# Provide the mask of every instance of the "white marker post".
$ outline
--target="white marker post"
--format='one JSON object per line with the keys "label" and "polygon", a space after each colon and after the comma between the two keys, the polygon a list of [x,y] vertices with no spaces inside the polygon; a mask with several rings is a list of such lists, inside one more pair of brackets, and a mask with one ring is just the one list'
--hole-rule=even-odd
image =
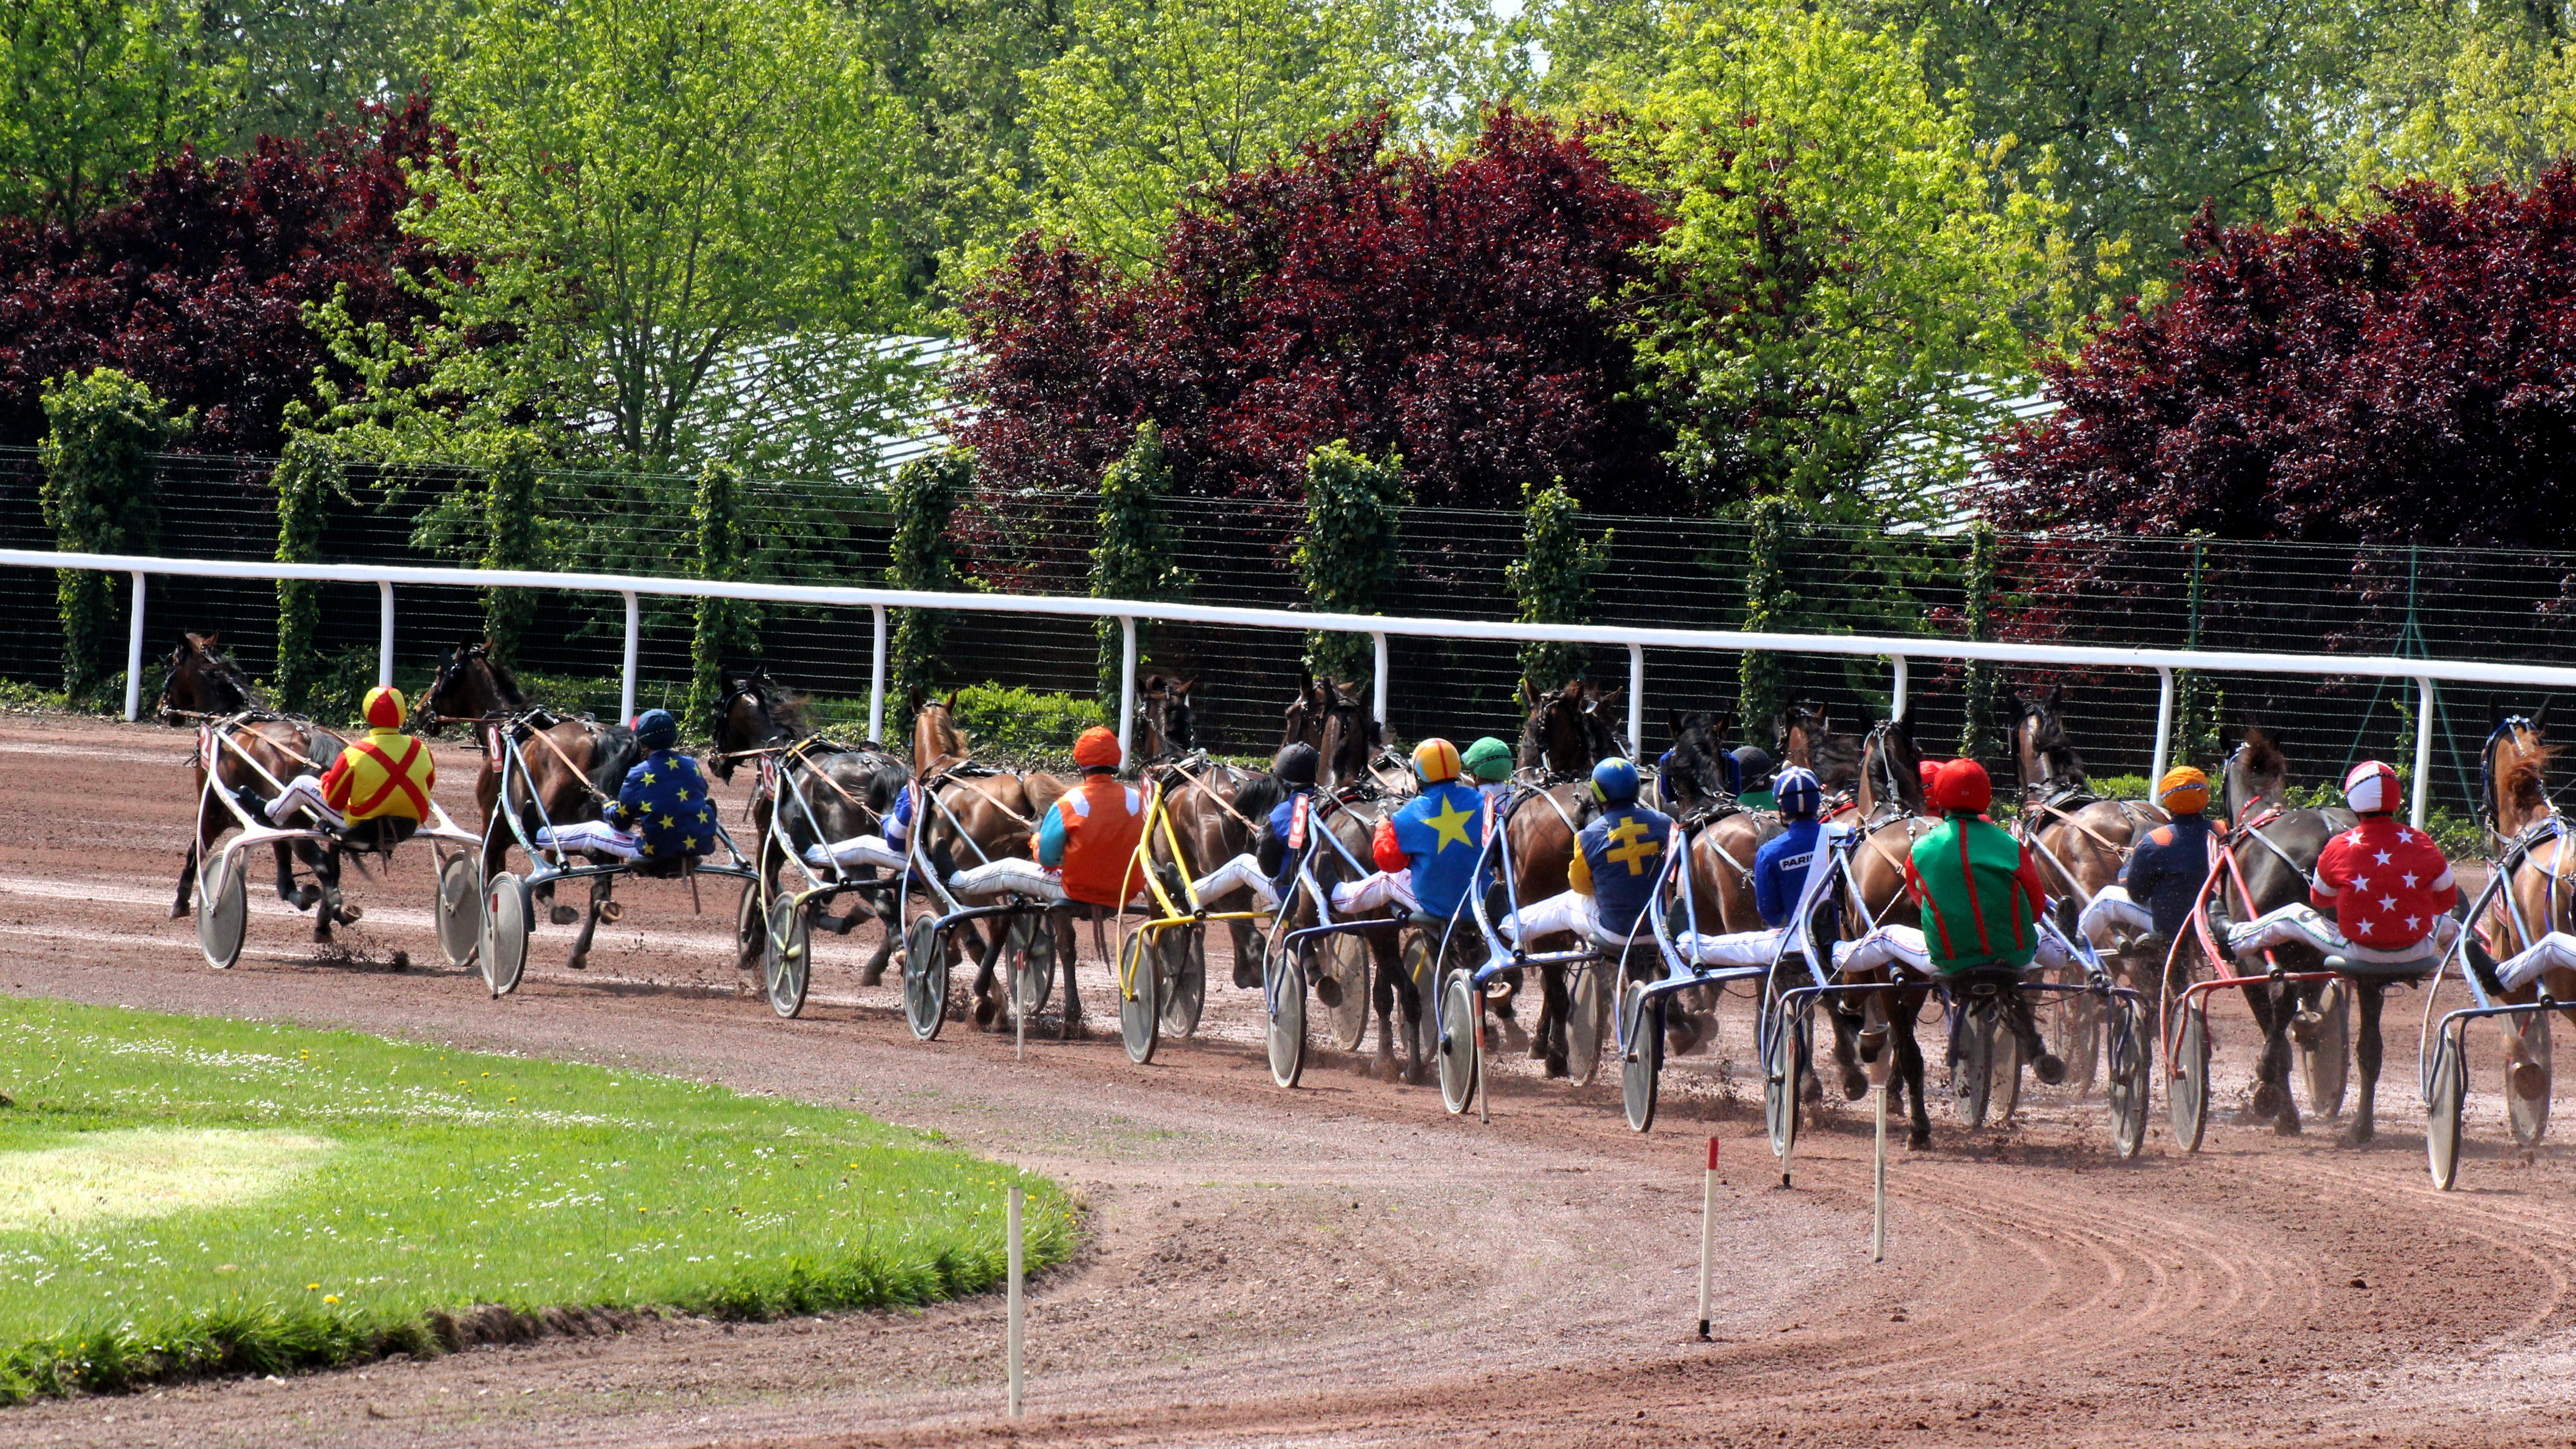
{"label": "white marker post", "polygon": [[1883,1262],[1885,1239],[1888,1101],[1888,1087],[1883,1081],[1874,1090],[1875,1100],[1874,1203],[1873,1215],[1872,1260],[1874,1264]]}
{"label": "white marker post", "polygon": [[1710,1341],[1712,1273],[1715,1234],[1714,1217],[1720,1139],[1713,1135],[1708,1138],[1703,1200],[1703,1226],[1701,1238],[1698,1295],[1698,1339],[1703,1342]]}
{"label": "white marker post", "polygon": [[1008,1242],[1007,1333],[1008,1415],[1013,1418],[1021,1417],[1023,1401],[1024,1280],[1023,1221],[1024,1189],[1015,1183],[1008,1190],[1007,1224]]}

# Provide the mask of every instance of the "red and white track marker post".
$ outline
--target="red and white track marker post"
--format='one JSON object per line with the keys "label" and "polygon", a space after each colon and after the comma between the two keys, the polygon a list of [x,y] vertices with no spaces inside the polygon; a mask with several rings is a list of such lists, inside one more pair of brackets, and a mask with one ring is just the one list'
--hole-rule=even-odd
{"label": "red and white track marker post", "polygon": [[1719,1139],[1713,1135],[1708,1138],[1703,1195],[1703,1219],[1700,1250],[1700,1265],[1698,1289],[1698,1337],[1700,1341],[1710,1341],[1712,1273],[1715,1238],[1714,1210],[1718,1181]]}

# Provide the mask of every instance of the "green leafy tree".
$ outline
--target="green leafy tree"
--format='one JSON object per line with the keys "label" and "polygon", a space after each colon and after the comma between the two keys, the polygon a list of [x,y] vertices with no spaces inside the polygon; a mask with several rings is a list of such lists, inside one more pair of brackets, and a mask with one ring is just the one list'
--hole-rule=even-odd
{"label": "green leafy tree", "polygon": [[[64,552],[150,553],[159,528],[156,453],[186,432],[192,416],[172,417],[147,386],[119,371],[99,367],[84,377],[67,375],[45,386],[42,398],[50,429],[38,448],[44,476],[40,489],[41,514]],[[58,570],[58,612],[63,633],[65,693],[75,700],[98,699],[116,673],[123,646],[118,580],[103,573]]]}
{"label": "green leafy tree", "polygon": [[[2002,677],[1998,665],[1973,659],[1962,666],[1964,706],[1959,756],[1982,760],[1994,758],[2001,744]],[[1970,524],[1963,580],[1962,616],[1970,641],[1986,642],[1994,638],[1997,533],[1992,525],[1982,521]]]}
{"label": "green leafy tree", "polygon": [[187,61],[197,34],[197,12],[173,0],[0,0],[0,54],[8,67],[0,92],[0,211],[63,224],[87,214],[120,186],[126,174],[195,137],[199,110],[198,77]]}
{"label": "green leafy tree", "polygon": [[[1166,523],[1161,504],[1172,483],[1164,460],[1159,426],[1149,420],[1141,424],[1130,450],[1102,474],[1098,515],[1099,541],[1090,552],[1092,597],[1133,600],[1175,600],[1187,597],[1192,579],[1174,560],[1177,541]],[[1096,623],[1099,688],[1103,700],[1117,699],[1124,659],[1124,633],[1118,620],[1103,618]],[[1137,620],[1139,661],[1150,658],[1151,633],[1148,620]]]}
{"label": "green leafy tree", "polygon": [[[524,431],[512,431],[495,437],[484,472],[482,568],[497,570],[535,570],[544,567],[545,537],[539,499],[545,454],[538,440]],[[520,643],[534,622],[538,601],[535,591],[522,588],[495,587],[484,590],[485,630],[493,655],[506,665],[516,665]]]}
{"label": "green leafy tree", "polygon": [[[959,588],[955,548],[949,532],[955,507],[973,488],[972,456],[960,450],[950,450],[913,460],[899,471],[892,489],[891,503],[895,522],[886,577],[891,588],[929,592],[953,592]],[[891,682],[895,698],[909,706],[935,692],[947,678],[943,653],[945,617],[941,610],[899,609],[890,643]]]}
{"label": "green leafy tree", "polygon": [[[347,482],[340,460],[326,439],[301,430],[290,436],[271,480],[277,496],[278,541],[275,558],[282,563],[320,563],[326,511],[330,498],[347,494]],[[275,680],[283,708],[302,713],[314,707],[314,693],[327,671],[320,647],[320,583],[310,580],[280,580],[275,584],[278,603],[278,654]]]}
{"label": "green leafy tree", "polygon": [[[2044,298],[2051,207],[1997,169],[1997,150],[1978,145],[1964,117],[1944,110],[1924,91],[1917,49],[1810,12],[1755,7],[1715,12],[1698,24],[1610,144],[1626,177],[1665,200],[1675,223],[1648,252],[1664,277],[1640,302],[1639,359],[1653,394],[1678,427],[1677,464],[1709,503],[1777,493],[1818,517],[1869,520],[1927,516],[1973,454],[1966,444],[1996,427],[2029,368],[2019,310]],[[1899,451],[1932,459],[1900,488],[1866,486]]]}
{"label": "green leafy tree", "polygon": [[463,7],[449,0],[200,0],[189,65],[202,94],[206,136],[227,149],[245,149],[262,136],[307,136],[336,123],[354,122],[368,103],[391,104],[420,91],[459,54]]}
{"label": "green leafy tree", "polygon": [[[1558,481],[1543,489],[1525,488],[1524,559],[1506,567],[1506,581],[1518,603],[1518,621],[1530,623],[1586,623],[1590,618],[1594,600],[1593,580],[1607,565],[1615,530],[1605,530],[1598,538],[1586,539],[1580,527],[1581,505]],[[1586,648],[1577,644],[1535,641],[1523,645],[1519,657],[1523,679],[1540,690],[1552,689],[1588,672]]]}
{"label": "green leafy tree", "polygon": [[[1352,450],[1345,440],[1317,449],[1309,458],[1306,484],[1307,528],[1293,555],[1310,601],[1319,612],[1377,614],[1396,593],[1399,578],[1398,537],[1400,510],[1410,502],[1399,454],[1375,461]],[[1317,674],[1348,681],[1369,677],[1373,670],[1373,647],[1365,637],[1341,632],[1315,631],[1308,634],[1307,663]]]}
{"label": "green leafy tree", "polygon": [[[692,679],[684,717],[692,726],[705,719],[723,694],[726,667],[751,662],[760,650],[760,609],[747,600],[701,598],[695,601],[692,641]],[[692,511],[699,578],[736,582],[745,577],[746,538],[742,502],[744,487],[739,471],[726,462],[710,462],[700,473]]]}

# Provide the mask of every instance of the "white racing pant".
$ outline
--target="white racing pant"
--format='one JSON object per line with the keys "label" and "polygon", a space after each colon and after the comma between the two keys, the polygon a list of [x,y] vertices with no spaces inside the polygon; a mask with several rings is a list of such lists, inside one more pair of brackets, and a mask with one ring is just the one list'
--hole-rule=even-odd
{"label": "white racing pant", "polygon": [[2101,888],[2079,918],[2079,929],[2100,952],[2117,951],[2122,936],[2137,937],[2153,934],[2153,919],[2150,911],[2132,900],[2124,887],[2113,885]]}
{"label": "white racing pant", "polygon": [[2551,932],[2529,948],[2495,965],[2498,982],[2508,990],[2518,989],[2538,981],[2545,969],[2576,970],[2576,936],[2565,932]]}
{"label": "white racing pant", "polygon": [[556,826],[540,826],[534,837],[537,846],[569,852],[578,851],[596,852],[631,861],[640,857],[640,846],[632,834],[617,829],[604,821],[592,820]]}
{"label": "white racing pant", "polygon": [[1253,854],[1242,852],[1209,874],[1192,882],[1192,890],[1202,903],[1210,902],[1239,890],[1249,890],[1258,909],[1275,912],[1278,904],[1271,882]]}
{"label": "white racing pant", "polygon": [[[1885,924],[1854,940],[1835,943],[1834,950],[1836,969],[1849,975],[1875,970],[1890,964],[1900,966],[1921,977],[1934,973],[1924,933],[1917,927]],[[2033,964],[2056,969],[2072,964],[2068,952],[2053,938],[2042,933]]]}
{"label": "white racing pant", "polygon": [[1066,901],[1060,871],[1050,870],[1030,858],[1008,857],[951,874],[948,882],[950,889],[961,898],[986,898],[1009,894],[1016,894],[1052,903]]}
{"label": "white racing pant", "polygon": [[845,869],[873,866],[900,873],[907,868],[908,862],[899,847],[880,837],[863,835],[835,842],[809,846],[804,853],[806,863],[818,867],[835,863]]}
{"label": "white racing pant", "polygon": [[[1569,890],[1514,912],[1497,927],[1506,939],[1518,946],[1528,939],[1561,932],[1573,933],[1588,945],[1610,951],[1622,950],[1632,943],[1629,939],[1608,931],[1599,917],[1597,900],[1592,896]],[[1640,917],[1634,941],[1652,944],[1652,930]]]}
{"label": "white racing pant", "polygon": [[1686,959],[1707,967],[1748,967],[1769,966],[1777,959],[1783,939],[1788,933],[1784,927],[1717,935],[1684,931],[1674,938],[1675,949]]}
{"label": "white racing pant", "polygon": [[2428,965],[2450,945],[2460,930],[2459,922],[2446,914],[2434,917],[2432,935],[2400,949],[2379,949],[2346,941],[2323,915],[2308,905],[2293,903],[2232,926],[2227,937],[2231,955],[2282,945],[2305,945],[2359,963],[2387,966]]}
{"label": "white racing pant", "polygon": [[347,823],[343,816],[325,803],[319,776],[304,774],[286,782],[279,796],[266,807],[265,813],[271,824],[285,827],[297,810],[309,811],[313,819],[325,828],[336,830],[346,829]]}
{"label": "white racing pant", "polygon": [[1360,880],[1336,884],[1330,888],[1332,907],[1336,912],[1351,914],[1377,910],[1391,903],[1398,904],[1408,913],[1419,913],[1419,906],[1411,887],[1410,868],[1395,872],[1375,872]]}

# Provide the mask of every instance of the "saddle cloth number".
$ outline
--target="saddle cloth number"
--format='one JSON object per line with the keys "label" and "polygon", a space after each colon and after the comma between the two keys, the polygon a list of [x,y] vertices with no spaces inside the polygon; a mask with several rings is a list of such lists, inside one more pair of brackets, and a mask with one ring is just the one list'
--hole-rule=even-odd
{"label": "saddle cloth number", "polygon": [[1301,850],[1305,847],[1308,816],[1308,801],[1302,796],[1296,801],[1292,814],[1288,845],[1291,850]]}
{"label": "saddle cloth number", "polygon": [[497,773],[503,769],[507,746],[504,727],[495,725],[487,732],[487,754],[491,768]]}
{"label": "saddle cloth number", "polygon": [[763,755],[758,760],[757,778],[760,789],[775,793],[778,771],[777,760],[775,756]]}

